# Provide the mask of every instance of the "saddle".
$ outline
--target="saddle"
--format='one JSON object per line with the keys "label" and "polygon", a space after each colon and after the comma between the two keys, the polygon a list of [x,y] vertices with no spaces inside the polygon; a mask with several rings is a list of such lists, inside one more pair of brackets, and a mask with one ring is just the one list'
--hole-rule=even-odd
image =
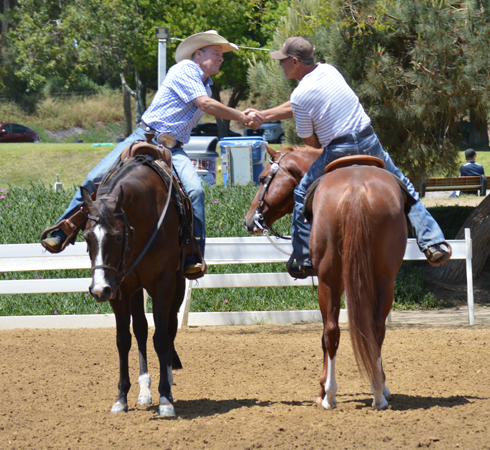
{"label": "saddle", "polygon": [[[302,213],[311,224],[313,216],[313,203],[315,191],[319,184],[325,176],[335,170],[341,168],[356,165],[372,166],[384,169],[385,163],[380,159],[376,157],[368,155],[353,155],[339,158],[329,163],[325,169],[325,173],[311,184],[306,193]],[[395,175],[389,172],[398,184],[402,193],[404,204],[404,211],[407,218],[411,208],[416,202],[415,198],[411,195],[403,181]]]}

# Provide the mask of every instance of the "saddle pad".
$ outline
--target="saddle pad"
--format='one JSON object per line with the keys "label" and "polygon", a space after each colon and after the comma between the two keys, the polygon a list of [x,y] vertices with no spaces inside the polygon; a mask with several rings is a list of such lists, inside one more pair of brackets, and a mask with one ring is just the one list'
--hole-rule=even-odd
{"label": "saddle pad", "polygon": [[134,157],[138,155],[146,155],[152,157],[156,161],[160,160],[164,162],[170,167],[170,151],[164,147],[162,151],[155,145],[146,141],[137,141],[125,149],[121,155],[121,161]]}
{"label": "saddle pad", "polygon": [[353,155],[341,157],[329,163],[325,169],[325,174],[330,172],[336,169],[353,165],[364,165],[375,166],[381,168],[385,168],[385,163],[380,159],[376,157],[369,155]]}
{"label": "saddle pad", "polygon": [[[306,219],[311,223],[313,216],[312,212],[314,196],[316,189],[321,181],[327,174],[326,173],[313,182],[308,189],[305,196],[305,201],[303,207],[303,214]],[[395,175],[390,173],[395,180],[399,186],[402,193],[403,198],[404,202],[404,211],[407,216],[407,219],[411,208],[417,201],[410,193],[404,182],[399,178]],[[384,163],[380,159],[372,157],[383,163],[383,167],[377,166],[377,163],[366,165],[373,165],[384,169]],[[345,166],[338,166],[333,169],[343,167],[347,167]],[[326,167],[328,168],[333,163],[331,163]],[[335,162],[339,160],[335,160]]]}

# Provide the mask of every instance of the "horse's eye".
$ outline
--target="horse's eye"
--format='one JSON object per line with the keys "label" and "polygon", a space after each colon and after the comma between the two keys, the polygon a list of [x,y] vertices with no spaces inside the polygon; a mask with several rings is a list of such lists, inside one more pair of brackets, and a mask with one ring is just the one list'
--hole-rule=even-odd
{"label": "horse's eye", "polygon": [[122,233],[120,233],[116,234],[116,238],[115,236],[116,243],[121,243],[123,238],[123,237]]}
{"label": "horse's eye", "polygon": [[259,183],[262,184],[264,183],[265,177],[263,176],[259,176]]}

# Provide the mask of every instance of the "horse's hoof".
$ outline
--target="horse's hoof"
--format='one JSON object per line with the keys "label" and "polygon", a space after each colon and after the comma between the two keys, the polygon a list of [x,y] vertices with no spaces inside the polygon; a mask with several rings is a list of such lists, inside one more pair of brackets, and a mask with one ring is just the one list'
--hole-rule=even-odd
{"label": "horse's hoof", "polygon": [[138,398],[137,404],[140,405],[144,405],[148,406],[152,404],[152,398],[153,397],[149,396],[144,397],[142,396]]}
{"label": "horse's hoof", "polygon": [[164,416],[168,417],[171,416],[175,416],[176,414],[174,407],[172,404],[160,404],[158,409],[159,413],[160,416]]}
{"label": "horse's hoof", "polygon": [[321,403],[322,409],[328,410],[330,409],[334,409],[337,407],[337,403],[335,399],[331,402],[328,401],[327,397],[325,397]]}
{"label": "horse's hoof", "polygon": [[110,412],[111,414],[122,413],[122,412],[126,413],[128,410],[128,406],[120,403],[116,402],[112,407]]}
{"label": "horse's hoof", "polygon": [[389,405],[385,398],[383,398],[383,399],[379,404],[374,401],[373,400],[372,407],[373,409],[381,411],[382,410],[387,410],[389,406]]}

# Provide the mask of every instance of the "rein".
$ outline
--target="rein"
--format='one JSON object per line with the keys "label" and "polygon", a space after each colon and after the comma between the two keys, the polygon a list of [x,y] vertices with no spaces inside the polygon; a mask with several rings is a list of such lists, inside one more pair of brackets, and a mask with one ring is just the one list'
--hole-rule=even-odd
{"label": "rein", "polygon": [[[91,267],[92,273],[96,269],[100,268],[115,271],[118,279],[118,284],[122,283],[127,275],[131,273],[146,253],[157,234],[165,216],[170,202],[172,190],[172,179],[170,179],[167,199],[163,210],[161,214],[155,230],[144,248],[136,260],[129,269],[125,270],[125,253],[129,250],[128,241],[128,229],[133,233],[135,229],[129,225],[124,210],[119,213],[115,213],[114,216],[123,216],[124,230],[124,237],[122,255],[119,265],[115,267],[108,265],[97,265]],[[100,217],[96,217],[89,214],[88,219],[98,223]],[[172,168],[171,154],[169,164]]]}
{"label": "rein", "polygon": [[283,152],[279,157],[277,161],[270,159],[271,167],[270,171],[264,181],[263,186],[263,190],[259,198],[258,202],[258,206],[255,212],[253,219],[255,225],[261,230],[263,234],[276,249],[285,254],[289,256],[290,254],[279,247],[274,243],[269,234],[269,230],[278,238],[288,240],[292,239],[282,235],[275,231],[272,226],[267,226],[264,219],[261,208],[263,204],[265,196],[270,185],[276,174],[280,168],[280,163],[281,159],[286,155]]}

